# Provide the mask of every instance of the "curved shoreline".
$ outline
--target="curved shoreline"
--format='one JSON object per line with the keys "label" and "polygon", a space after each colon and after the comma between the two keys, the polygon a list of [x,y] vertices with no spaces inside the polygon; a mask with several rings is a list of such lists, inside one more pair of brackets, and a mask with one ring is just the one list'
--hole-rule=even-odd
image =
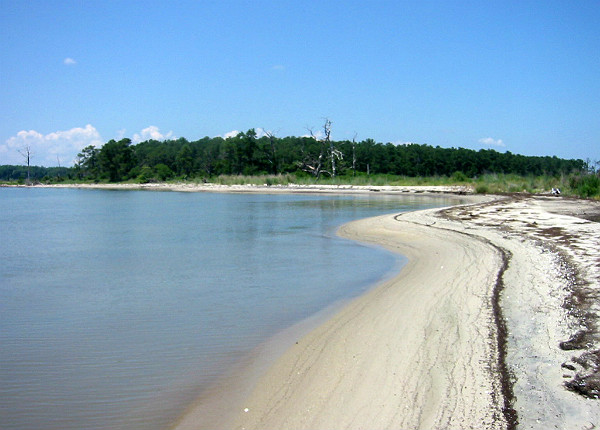
{"label": "curved shoreline", "polygon": [[[267,372],[237,417],[234,428],[465,428],[475,424],[481,428],[507,428],[503,413],[504,402],[499,381],[495,376],[497,347],[491,296],[502,261],[500,254],[490,245],[461,234],[436,229],[387,216],[348,223],[339,230],[343,237],[378,244],[407,256],[409,261],[400,274],[353,301],[331,319],[304,337]],[[474,261],[482,261],[494,270],[479,270]],[[410,214],[424,214],[432,211],[421,211]]]}
{"label": "curved shoreline", "polygon": [[[506,364],[511,377],[514,396],[513,408],[518,416],[518,428],[593,428],[600,424],[600,410],[597,397],[582,394],[598,391],[599,363],[594,369],[592,357],[600,357],[600,334],[592,322],[600,317],[600,264],[600,224],[588,219],[597,219],[600,209],[600,202],[519,195],[464,208],[454,207],[440,211],[438,215],[439,224],[491,242],[510,256],[509,264],[502,277],[503,288],[501,306],[507,329]],[[571,342],[581,332],[580,327],[585,327],[585,342]],[[567,343],[573,343],[568,349],[563,346]],[[585,299],[572,301],[572,297]],[[579,390],[571,389],[574,383]]]}
{"label": "curved shoreline", "polygon": [[[501,198],[485,203],[389,215],[352,222],[339,228],[342,236],[363,242],[374,243],[410,258],[401,272],[348,304],[330,319],[296,342],[260,379],[243,404],[231,406],[227,413],[234,423],[227,428],[467,428],[510,429],[518,426],[573,428],[599,424],[598,403],[566,390],[562,366],[573,352],[560,350],[557,336],[569,333],[558,315],[567,312],[559,303],[568,292],[558,281],[561,275],[553,274],[553,259],[572,250],[569,264],[597,288],[600,279],[594,265],[600,255],[600,225],[571,216],[578,212],[600,211],[599,203],[526,197]],[[541,236],[557,223],[582,241],[570,248],[555,249]],[[546,311],[539,312],[540,302],[546,303]],[[584,371],[576,368],[574,378]],[[599,346],[590,344],[588,350]]]}
{"label": "curved shoreline", "polygon": [[[470,205],[455,206],[359,220],[339,228],[345,237],[382,246],[410,257],[410,264],[395,277],[386,280],[348,304],[297,342],[269,370],[262,369],[253,392],[240,394],[240,404],[230,401],[213,423],[228,421],[227,428],[252,428],[515,428],[517,414],[520,428],[592,428],[600,424],[599,392],[600,362],[600,268],[600,224],[588,220],[599,220],[600,202],[518,195]],[[379,189],[333,189],[276,190],[280,192],[321,193],[363,193],[383,191]],[[210,191],[205,189],[180,189],[170,186],[144,189],[179,191]],[[240,190],[230,187],[216,192],[270,192],[263,189]],[[203,426],[192,418],[188,428],[216,428]],[[380,194],[396,194],[419,191],[386,190]],[[234,392],[238,383],[234,376],[229,382]],[[82,188],[141,188],[86,186]]]}
{"label": "curved shoreline", "polygon": [[[488,239],[463,232],[466,235],[474,239],[483,241],[498,251],[501,256],[502,262],[497,274],[496,281],[491,295],[493,316],[496,336],[492,336],[491,340],[497,344],[496,356],[495,359],[497,363],[497,372],[500,383],[503,406],[502,411],[507,430],[511,430],[516,429],[518,424],[518,415],[513,406],[515,399],[513,387],[512,376],[507,359],[508,331],[501,304],[501,299],[504,288],[504,275],[507,270],[512,257],[512,253],[506,249],[498,246]],[[452,232],[457,230],[450,229]]]}
{"label": "curved shoreline", "polygon": [[[480,203],[407,213],[377,224],[385,216],[345,224],[340,230],[347,237],[383,246],[414,258],[397,277],[385,281],[347,305],[300,340],[258,378],[253,393],[240,393],[239,402],[230,401],[216,413],[211,426],[204,426],[203,412],[186,415],[184,428],[235,428],[265,428],[513,428],[518,415],[518,428],[593,428],[600,425],[600,325],[600,230],[600,202],[543,196],[514,195],[481,203],[481,195],[469,198]],[[415,187],[411,190],[376,187],[213,187],[160,185],[156,186],[58,186],[73,188],[104,188],[210,192],[303,193],[461,194],[465,191]],[[229,382],[232,391],[237,390],[235,375]]]}

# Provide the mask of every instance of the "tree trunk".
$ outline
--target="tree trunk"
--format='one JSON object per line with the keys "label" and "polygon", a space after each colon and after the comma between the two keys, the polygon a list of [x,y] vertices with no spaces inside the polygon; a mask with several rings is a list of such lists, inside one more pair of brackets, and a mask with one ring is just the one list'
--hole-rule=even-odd
{"label": "tree trunk", "polygon": [[27,165],[27,185],[31,185],[30,174],[30,158],[32,154],[31,153],[31,147],[28,145],[22,150],[17,151],[26,159]]}

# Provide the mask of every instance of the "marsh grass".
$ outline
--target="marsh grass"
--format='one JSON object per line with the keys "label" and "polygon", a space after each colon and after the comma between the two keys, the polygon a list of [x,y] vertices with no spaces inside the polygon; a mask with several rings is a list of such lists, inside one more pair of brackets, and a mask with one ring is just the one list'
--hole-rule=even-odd
{"label": "marsh grass", "polygon": [[318,180],[311,176],[302,174],[259,175],[255,176],[233,175],[223,175],[211,178],[207,181],[224,185],[236,185],[251,184],[259,186],[268,185],[309,185],[313,184],[332,185],[379,186],[460,186],[472,187],[476,193],[509,194],[516,193],[541,194],[550,193],[553,188],[560,188],[563,195],[590,198],[600,198],[600,180],[597,175],[568,175],[554,176],[544,175],[536,176],[532,175],[522,176],[511,174],[487,174],[474,178],[469,178],[461,172],[457,172],[451,176],[411,177],[398,175],[382,174],[367,175],[363,173],[355,175],[342,175],[334,178],[328,177],[322,177]]}
{"label": "marsh grass", "polygon": [[[574,196],[584,198],[600,199],[600,176],[596,173],[590,173],[586,174],[578,173],[556,176],[543,175],[537,176],[530,175],[524,176],[513,174],[485,174],[475,178],[470,178],[461,172],[457,172],[450,176],[410,177],[401,175],[381,174],[368,175],[364,173],[341,175],[334,178],[328,177],[322,177],[317,180],[313,177],[304,173],[291,173],[275,175],[223,175],[206,178],[174,178],[165,182],[170,183],[190,182],[199,184],[206,182],[224,185],[284,186],[292,184],[299,185],[313,185],[317,184],[328,185],[382,186],[463,186],[473,188],[476,193],[487,194],[512,194],[516,193],[543,194],[550,193],[553,188],[560,188],[563,196]],[[59,182],[67,184],[92,183],[92,181],[70,179],[66,178]],[[4,181],[3,185],[16,184],[24,184],[20,181]],[[56,183],[56,180],[46,180],[41,183]],[[138,183],[139,179],[131,179],[131,183]]]}
{"label": "marsh grass", "polygon": [[221,175],[210,179],[209,182],[221,185],[255,185],[260,186],[265,185],[269,186],[274,185],[288,185],[294,183],[298,183],[296,175],[290,174],[282,174],[278,175],[256,175],[252,176],[240,175]]}

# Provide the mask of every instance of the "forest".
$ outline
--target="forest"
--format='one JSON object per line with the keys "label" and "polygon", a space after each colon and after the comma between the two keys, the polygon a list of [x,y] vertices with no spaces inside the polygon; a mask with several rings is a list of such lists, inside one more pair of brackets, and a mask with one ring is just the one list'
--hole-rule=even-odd
{"label": "forest", "polygon": [[[190,179],[196,177],[209,178],[220,175],[245,175],[303,173],[318,179],[324,176],[354,175],[358,173],[403,175],[411,177],[422,176],[451,176],[458,171],[470,178],[487,173],[502,173],[524,175],[557,175],[570,173],[588,168],[587,163],[582,160],[569,160],[546,156],[524,156],[509,152],[501,153],[491,149],[472,150],[461,148],[444,148],[421,144],[405,144],[401,145],[377,143],[370,138],[360,142],[330,140],[329,127],[325,125],[323,137],[288,137],[278,138],[270,133],[258,138],[254,128],[227,139],[206,137],[195,141],[189,141],[184,138],[167,141],[149,140],[133,145],[130,139],[110,140],[100,148],[88,146],[79,153],[72,168],[58,167],[53,168],[31,167],[30,178],[40,180],[46,176],[55,176],[73,179],[116,182],[131,180],[167,180],[173,178]],[[0,180],[26,179],[26,166],[0,166]]]}
{"label": "forest", "polygon": [[245,176],[290,174],[318,181],[325,178],[349,178],[357,176],[393,175],[407,177],[452,177],[458,180],[477,177],[488,174],[499,174],[554,177],[586,174],[594,171],[590,163],[579,159],[562,159],[555,156],[527,156],[488,149],[475,150],[460,148],[445,148],[423,144],[405,144],[379,143],[369,139],[358,142],[354,140],[334,141],[330,139],[331,123],[327,120],[319,135],[278,137],[270,133],[260,136],[252,129],[229,138],[215,137],[189,141],[184,138],[164,141],[149,140],[132,145],[131,139],[110,140],[101,147],[88,146],[79,153],[72,167],[0,166],[0,181],[43,181],[116,182],[131,181],[139,183],[174,180],[209,180],[222,175],[241,175]]}

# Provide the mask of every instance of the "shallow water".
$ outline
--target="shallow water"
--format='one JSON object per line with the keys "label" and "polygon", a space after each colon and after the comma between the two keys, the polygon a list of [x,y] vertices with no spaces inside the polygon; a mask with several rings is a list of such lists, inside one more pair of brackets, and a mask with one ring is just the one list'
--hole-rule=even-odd
{"label": "shallow water", "polygon": [[390,271],[397,270],[401,259],[379,249],[363,246],[335,237],[335,229],[344,222],[369,216],[448,204],[449,200],[390,196],[344,196],[221,194],[102,190],[3,188],[0,192],[0,429],[157,429],[167,427],[195,394],[264,339],[336,302],[359,294]]}

